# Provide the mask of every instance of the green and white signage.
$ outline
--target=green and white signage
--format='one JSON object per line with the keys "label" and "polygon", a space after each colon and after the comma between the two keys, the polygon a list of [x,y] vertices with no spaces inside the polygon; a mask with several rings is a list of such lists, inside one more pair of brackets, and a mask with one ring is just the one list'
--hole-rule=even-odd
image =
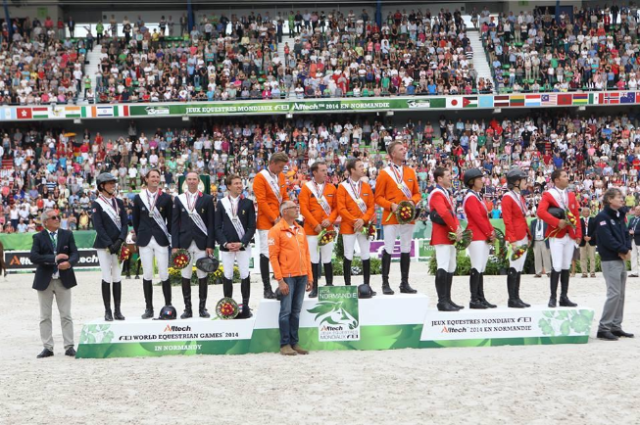
{"label": "green and white signage", "polygon": [[316,315],[313,318],[318,324],[318,333],[319,341],[349,341],[360,340],[360,325],[359,318],[357,286],[343,286],[341,287],[322,287],[318,288],[318,303],[306,312]]}

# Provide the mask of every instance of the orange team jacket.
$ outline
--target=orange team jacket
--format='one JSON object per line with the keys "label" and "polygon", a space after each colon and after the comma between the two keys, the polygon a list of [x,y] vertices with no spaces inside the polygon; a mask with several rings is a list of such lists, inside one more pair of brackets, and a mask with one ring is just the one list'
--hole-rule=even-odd
{"label": "orange team jacket", "polygon": [[[279,211],[280,203],[269,183],[265,174],[269,171],[263,170],[255,176],[253,184],[253,189],[258,206],[257,225],[257,230],[269,230],[273,226],[280,215]],[[290,200],[286,189],[285,178],[281,172],[278,178],[278,184],[283,202]]]}
{"label": "orange team jacket", "polygon": [[[502,197],[502,213],[505,226],[505,240],[511,243],[519,241],[523,239],[527,236],[530,242],[532,239],[529,227],[527,223],[525,213],[522,209],[524,207],[526,211],[526,202],[523,196],[515,192],[509,192]],[[519,202],[514,199],[514,195],[519,198]]]}
{"label": "orange team jacket", "polygon": [[558,229],[559,219],[552,216],[547,210],[551,207],[562,208],[551,192],[556,190],[555,189],[551,189],[544,192],[537,210],[537,216],[549,225],[545,237],[554,237],[561,238],[568,234],[573,240],[580,240],[582,236],[581,233],[581,228],[579,211],[580,207],[573,192],[568,192],[568,205],[566,205],[576,218],[577,222],[576,229],[572,229],[569,225],[562,229]]}
{"label": "orange team jacket", "polygon": [[325,183],[323,192],[320,196],[324,195],[327,202],[331,208],[331,214],[327,215],[309,186],[313,187],[314,192],[316,189],[312,181],[305,183],[302,187],[298,198],[300,206],[300,211],[304,219],[304,230],[307,235],[318,235],[314,228],[327,218],[332,224],[326,230],[333,230],[333,224],[336,220],[338,216],[338,211],[336,207],[336,189],[334,185],[328,182]]}
{"label": "orange team jacket", "polygon": [[457,230],[459,226],[459,222],[454,212],[452,203],[454,199],[451,197],[447,198],[445,194],[439,189],[433,189],[429,196],[429,207],[430,211],[436,211],[445,222],[445,225],[443,225],[432,222],[432,226],[431,245],[453,245],[453,242],[449,238],[449,233]]}
{"label": "orange team jacket", "polygon": [[421,201],[421,196],[419,187],[415,172],[411,167],[402,166],[403,174],[402,179],[410,190],[412,195],[411,199],[407,199],[402,190],[398,188],[398,183],[393,176],[386,171],[391,169],[386,166],[379,174],[376,180],[375,197],[376,204],[383,208],[382,225],[390,225],[399,224],[394,213],[389,217],[391,210],[391,206],[393,203],[397,204],[404,200],[408,200],[416,204]]}
{"label": "orange team jacket", "polygon": [[312,275],[308,242],[304,230],[301,226],[294,222],[294,228],[289,227],[285,220],[281,220],[269,230],[268,237],[269,258],[276,280],[278,280],[288,277],[308,276],[309,282],[313,279]]}
{"label": "orange team jacket", "polygon": [[[338,187],[336,196],[337,198],[337,210],[342,219],[340,226],[340,234],[354,234],[354,224],[356,220],[361,219],[365,222],[365,225],[369,224],[375,213],[375,204],[372,190],[370,185],[365,182],[360,182],[360,198],[365,202],[367,209],[364,214],[356,202],[350,194],[350,188],[348,180],[341,183]],[[357,186],[355,185],[357,191]]]}
{"label": "orange team jacket", "polygon": [[493,227],[489,219],[487,210],[484,204],[473,191],[469,190],[465,196],[463,203],[464,212],[468,222],[467,227],[469,229],[473,232],[472,241],[485,241],[490,238],[494,231]]}

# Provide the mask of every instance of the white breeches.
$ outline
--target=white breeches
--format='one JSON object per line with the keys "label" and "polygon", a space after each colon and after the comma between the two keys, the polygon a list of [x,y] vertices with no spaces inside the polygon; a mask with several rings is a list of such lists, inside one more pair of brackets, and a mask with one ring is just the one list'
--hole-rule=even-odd
{"label": "white breeches", "polygon": [[[528,253],[524,253],[518,260],[513,261],[509,260],[510,266],[510,267],[515,269],[518,272],[522,272],[526,260],[527,254]],[[527,245],[528,243],[528,238],[526,235],[525,238],[516,242],[516,246],[520,246]]]}
{"label": "white breeches", "polygon": [[472,241],[468,247],[471,265],[471,267],[475,269],[480,273],[484,273],[486,267],[490,252],[490,245],[485,241]]}
{"label": "white breeches", "polygon": [[269,258],[268,237],[269,230],[257,230],[258,235],[259,237],[260,251],[260,255],[264,255],[267,258]]}
{"label": "white breeches", "polygon": [[[198,259],[206,257],[207,255],[205,250],[200,250],[196,244],[193,240],[191,244],[187,250],[191,257],[191,264],[181,270],[181,274],[182,278],[191,279],[193,272],[193,268],[195,264]],[[198,279],[206,278],[209,273],[196,269]]]}
{"label": "white breeches", "polygon": [[552,262],[552,266],[553,270],[559,272],[563,270],[570,270],[575,248],[575,242],[568,234],[561,238],[549,238],[549,245]]}
{"label": "white breeches", "polygon": [[456,257],[457,253],[455,247],[452,245],[434,245],[436,255],[437,269],[442,269],[449,273],[455,272],[456,266]]}
{"label": "white breeches", "polygon": [[140,257],[143,269],[143,279],[152,281],[154,272],[154,258],[158,268],[158,274],[161,281],[165,281],[169,279],[168,267],[169,257],[169,247],[164,247],[158,244],[154,237],[151,237],[150,241],[147,246],[143,247],[142,246],[138,247]]}
{"label": "white breeches", "polygon": [[101,270],[102,274],[102,280],[109,283],[117,282],[121,282],[121,274],[122,266],[118,260],[120,256],[116,254],[112,254],[106,249],[96,249]]}
{"label": "white breeches", "polygon": [[342,235],[344,250],[344,257],[349,260],[353,259],[356,241],[357,241],[360,253],[361,260],[370,260],[370,241],[368,237],[360,233],[355,234],[344,234]]}
{"label": "white breeches", "polygon": [[393,225],[383,225],[384,241],[384,249],[389,254],[393,254],[396,238],[400,237],[400,245],[401,253],[409,253],[411,249],[411,243],[413,234],[414,224],[397,224]]}
{"label": "white breeches", "polygon": [[329,243],[321,247],[318,247],[318,239],[316,234],[311,236],[307,236],[307,239],[309,247],[309,254],[311,263],[318,264],[322,259],[322,263],[325,264],[331,263],[333,250],[335,242]]}
{"label": "white breeches", "polygon": [[220,251],[220,255],[223,267],[225,278],[232,280],[233,278],[234,262],[237,261],[241,279],[249,278],[249,267],[252,254],[250,246],[247,246],[244,251],[230,252]]}

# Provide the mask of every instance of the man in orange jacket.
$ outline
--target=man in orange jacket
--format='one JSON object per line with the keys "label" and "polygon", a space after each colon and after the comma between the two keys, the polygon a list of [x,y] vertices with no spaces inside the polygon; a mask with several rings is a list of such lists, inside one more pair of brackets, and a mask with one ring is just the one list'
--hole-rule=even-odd
{"label": "man in orange jacket", "polygon": [[431,212],[432,232],[430,244],[434,246],[437,266],[435,282],[438,298],[437,307],[439,311],[459,311],[463,307],[451,301],[451,290],[453,278],[456,267],[456,249],[453,242],[449,238],[449,233],[456,233],[459,240],[463,232],[455,214],[455,202],[449,190],[452,183],[451,171],[441,167],[437,167],[433,174],[436,186],[429,195],[428,204]]}
{"label": "man in orange jacket", "polygon": [[[548,306],[556,308],[558,280],[561,284],[561,293],[559,305],[565,307],[574,307],[578,305],[568,299],[568,290],[571,264],[576,245],[581,239],[581,228],[579,220],[579,214],[580,206],[573,192],[568,192],[569,178],[567,173],[561,169],[555,169],[550,176],[555,186],[544,192],[537,210],[538,217],[548,224],[547,234],[552,261],[552,269],[550,281],[550,288],[551,294]],[[576,222],[575,227],[570,225],[568,214],[572,214]]]}
{"label": "man in orange jacket", "polygon": [[351,268],[356,240],[359,246],[364,280],[364,285],[370,286],[370,240],[367,232],[375,213],[373,193],[369,184],[364,181],[365,172],[364,163],[359,159],[351,159],[346,164],[346,169],[349,174],[349,178],[338,186],[337,193],[337,211],[341,217],[340,232],[342,236],[344,249],[343,272],[345,285],[351,285]]}
{"label": "man in orange jacket", "polygon": [[309,256],[309,246],[303,228],[297,224],[295,220],[298,216],[298,206],[291,201],[284,201],[280,208],[281,220],[269,230],[268,235],[269,258],[282,296],[279,317],[280,340],[281,354],[285,355],[308,354],[308,351],[300,347],[298,334],[300,317],[305,290],[309,290],[311,286],[312,274]]}
{"label": "man in orange jacket", "polygon": [[260,270],[264,288],[264,298],[271,299],[275,298],[270,282],[269,269],[269,249],[267,244],[268,234],[269,230],[280,220],[280,215],[279,211],[281,204],[289,199],[286,187],[285,177],[282,172],[289,159],[287,155],[281,151],[273,154],[270,158],[268,167],[259,172],[254,178],[253,189],[258,206],[257,223],[256,227],[258,232],[260,247]]}
{"label": "man in orange jacket", "polygon": [[394,293],[389,284],[389,274],[392,254],[394,250],[396,237],[400,236],[401,257],[400,261],[401,271],[401,278],[400,293],[417,293],[409,284],[410,252],[413,232],[415,221],[400,225],[395,215],[398,205],[402,201],[410,201],[415,205],[422,199],[415,171],[411,168],[403,165],[406,156],[407,150],[402,142],[397,141],[390,144],[387,150],[389,157],[389,165],[381,171],[376,181],[375,198],[376,204],[383,208],[384,248],[382,260],[382,287],[384,295],[393,295]]}
{"label": "man in orange jacket", "polygon": [[320,260],[322,260],[326,281],[326,286],[333,286],[333,271],[331,262],[334,242],[329,243],[321,247],[318,246],[318,235],[324,230],[333,230],[333,224],[336,220],[338,215],[336,204],[336,189],[334,185],[327,181],[327,164],[319,160],[311,165],[312,179],[303,185],[299,195],[300,210],[304,220],[304,228],[308,242],[313,275],[313,281],[312,290],[308,297],[312,298],[317,297],[317,290],[320,273]]}

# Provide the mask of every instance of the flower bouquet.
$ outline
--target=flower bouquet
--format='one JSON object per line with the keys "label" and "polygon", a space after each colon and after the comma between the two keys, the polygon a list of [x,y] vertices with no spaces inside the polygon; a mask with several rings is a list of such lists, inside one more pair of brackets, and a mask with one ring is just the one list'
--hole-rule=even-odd
{"label": "flower bouquet", "polygon": [[495,255],[498,258],[503,259],[507,257],[507,249],[505,240],[505,236],[502,230],[498,229],[499,228],[494,228],[495,239],[493,243],[487,241],[491,246],[491,254]]}
{"label": "flower bouquet", "polygon": [[456,250],[460,251],[466,249],[470,244],[472,240],[473,234],[472,230],[468,229],[462,230],[462,236],[461,240],[457,241],[457,236],[455,232],[449,232],[449,240],[453,241],[455,246]]}
{"label": "flower bouquet", "polygon": [[509,252],[508,257],[511,261],[515,261],[519,259],[524,255],[526,254],[530,245],[528,244],[526,245],[521,245],[517,247],[514,249],[510,246],[509,245],[508,252]]}
{"label": "flower bouquet", "polygon": [[131,251],[127,246],[123,244],[121,248],[119,259],[120,262],[126,261],[131,258]]}
{"label": "flower bouquet", "polygon": [[371,224],[364,226],[361,231],[361,234],[371,240],[374,240],[377,234],[377,231],[375,225]]}
{"label": "flower bouquet", "polygon": [[567,210],[566,208],[565,213],[566,220],[571,228],[575,230],[576,229],[578,224],[578,220],[576,216],[568,209]]}
{"label": "flower bouquet", "polygon": [[[412,201],[405,200],[399,202],[397,208],[395,212],[396,217],[399,224],[406,224],[412,222],[414,219],[416,211],[416,208]],[[391,212],[385,221],[389,221],[394,213]]]}
{"label": "flower bouquet", "polygon": [[191,259],[190,255],[188,251],[184,249],[179,249],[178,251],[172,254],[171,258],[171,262],[174,268],[178,269],[182,269],[186,267],[191,264]]}
{"label": "flower bouquet", "polygon": [[335,230],[331,230],[323,229],[319,234],[317,237],[318,242],[318,246],[321,247],[326,245],[332,242],[334,242],[337,236],[337,232]]}
{"label": "flower bouquet", "polygon": [[215,311],[218,318],[225,320],[229,319],[233,319],[237,316],[239,312],[239,308],[237,303],[231,298],[221,298],[216,305]]}

